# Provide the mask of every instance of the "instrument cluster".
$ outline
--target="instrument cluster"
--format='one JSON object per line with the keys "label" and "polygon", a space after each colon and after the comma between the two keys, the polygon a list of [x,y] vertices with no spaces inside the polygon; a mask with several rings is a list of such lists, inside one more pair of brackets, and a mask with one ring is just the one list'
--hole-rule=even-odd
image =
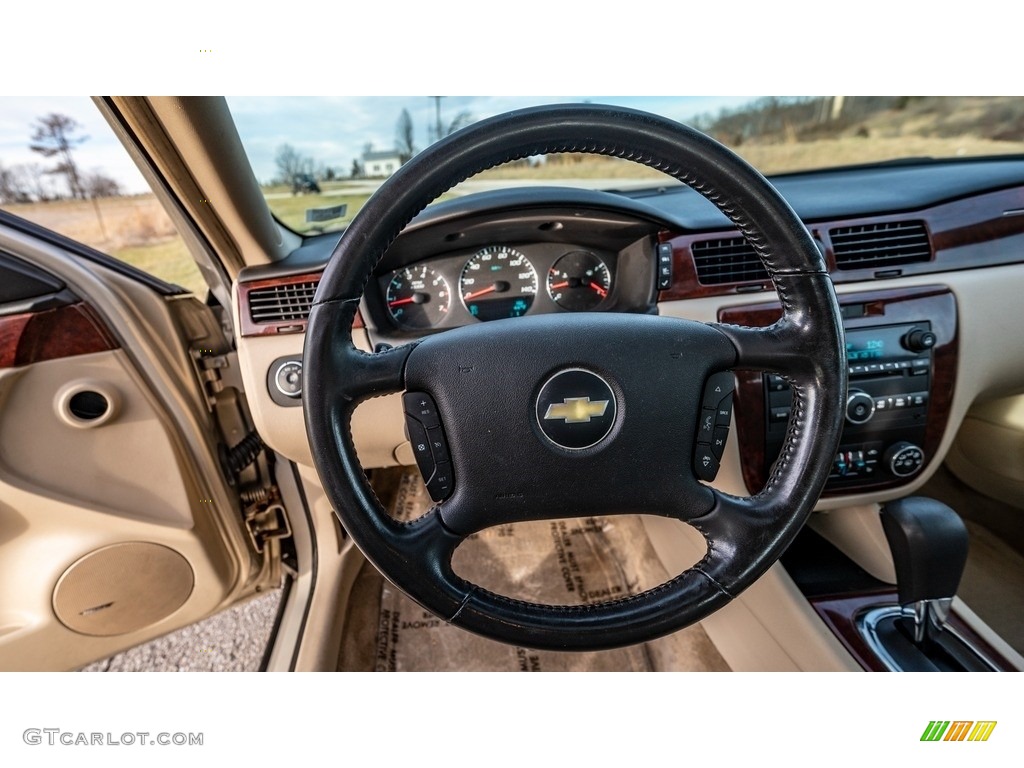
{"label": "instrument cluster", "polygon": [[540,313],[615,310],[615,281],[616,253],[558,243],[487,245],[470,251],[413,263],[379,278],[384,310],[388,319],[398,330],[410,332],[455,327],[473,323]]}

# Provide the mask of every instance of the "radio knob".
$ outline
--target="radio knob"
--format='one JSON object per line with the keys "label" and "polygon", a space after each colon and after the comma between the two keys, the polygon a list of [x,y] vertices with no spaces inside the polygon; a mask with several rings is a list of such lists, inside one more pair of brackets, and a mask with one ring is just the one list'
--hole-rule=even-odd
{"label": "radio knob", "polygon": [[924,461],[924,454],[922,449],[910,442],[900,441],[891,446],[886,452],[883,458],[885,464],[893,475],[900,478],[905,478],[914,475],[922,468]]}
{"label": "radio knob", "polygon": [[923,329],[915,328],[904,335],[901,340],[902,345],[909,351],[916,352],[923,352],[932,349],[935,345],[937,341],[937,337],[933,332]]}
{"label": "radio knob", "polygon": [[846,407],[846,419],[853,424],[863,424],[870,420],[874,414],[875,408],[875,403],[873,398],[862,390],[850,390]]}

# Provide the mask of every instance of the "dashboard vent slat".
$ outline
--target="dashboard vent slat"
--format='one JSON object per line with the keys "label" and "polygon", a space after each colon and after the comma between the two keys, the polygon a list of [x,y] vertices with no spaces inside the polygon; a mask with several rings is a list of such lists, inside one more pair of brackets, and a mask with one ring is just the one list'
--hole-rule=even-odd
{"label": "dashboard vent slat", "polygon": [[770,280],[767,271],[751,245],[742,237],[734,237],[696,241],[692,243],[691,249],[699,282],[705,285],[715,285]]}
{"label": "dashboard vent slat", "polygon": [[271,286],[252,290],[249,294],[250,318],[256,323],[300,322],[308,320],[318,283],[317,281],[304,282]]}
{"label": "dashboard vent slat", "polygon": [[925,223],[919,220],[875,223],[835,228],[829,231],[838,269],[857,269],[894,266],[929,261],[932,257],[932,249]]}

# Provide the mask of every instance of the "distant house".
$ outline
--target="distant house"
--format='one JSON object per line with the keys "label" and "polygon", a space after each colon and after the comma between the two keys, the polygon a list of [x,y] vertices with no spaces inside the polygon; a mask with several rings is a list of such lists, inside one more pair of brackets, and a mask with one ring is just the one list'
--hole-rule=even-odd
{"label": "distant house", "polygon": [[398,152],[394,150],[372,151],[363,153],[363,173],[369,177],[389,177],[403,164]]}

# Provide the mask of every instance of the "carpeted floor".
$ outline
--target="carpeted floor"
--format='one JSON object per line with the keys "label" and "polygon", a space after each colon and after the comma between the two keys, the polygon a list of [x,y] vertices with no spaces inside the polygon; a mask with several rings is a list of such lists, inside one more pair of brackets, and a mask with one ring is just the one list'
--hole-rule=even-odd
{"label": "carpeted floor", "polygon": [[[666,670],[689,671],[725,671],[729,668],[698,625],[653,642],[622,649],[588,653],[559,653],[507,646],[458,629],[429,614],[365,566],[355,585],[339,666],[342,670],[409,671],[638,671]],[[469,538],[457,551],[452,565],[461,576],[494,592],[535,602],[558,604],[578,604],[602,601],[633,594],[666,581],[669,577],[657,559],[640,519],[632,515],[516,524],[489,529]],[[407,469],[375,473],[374,487],[395,518],[409,521],[423,514],[432,505],[418,474]]]}

